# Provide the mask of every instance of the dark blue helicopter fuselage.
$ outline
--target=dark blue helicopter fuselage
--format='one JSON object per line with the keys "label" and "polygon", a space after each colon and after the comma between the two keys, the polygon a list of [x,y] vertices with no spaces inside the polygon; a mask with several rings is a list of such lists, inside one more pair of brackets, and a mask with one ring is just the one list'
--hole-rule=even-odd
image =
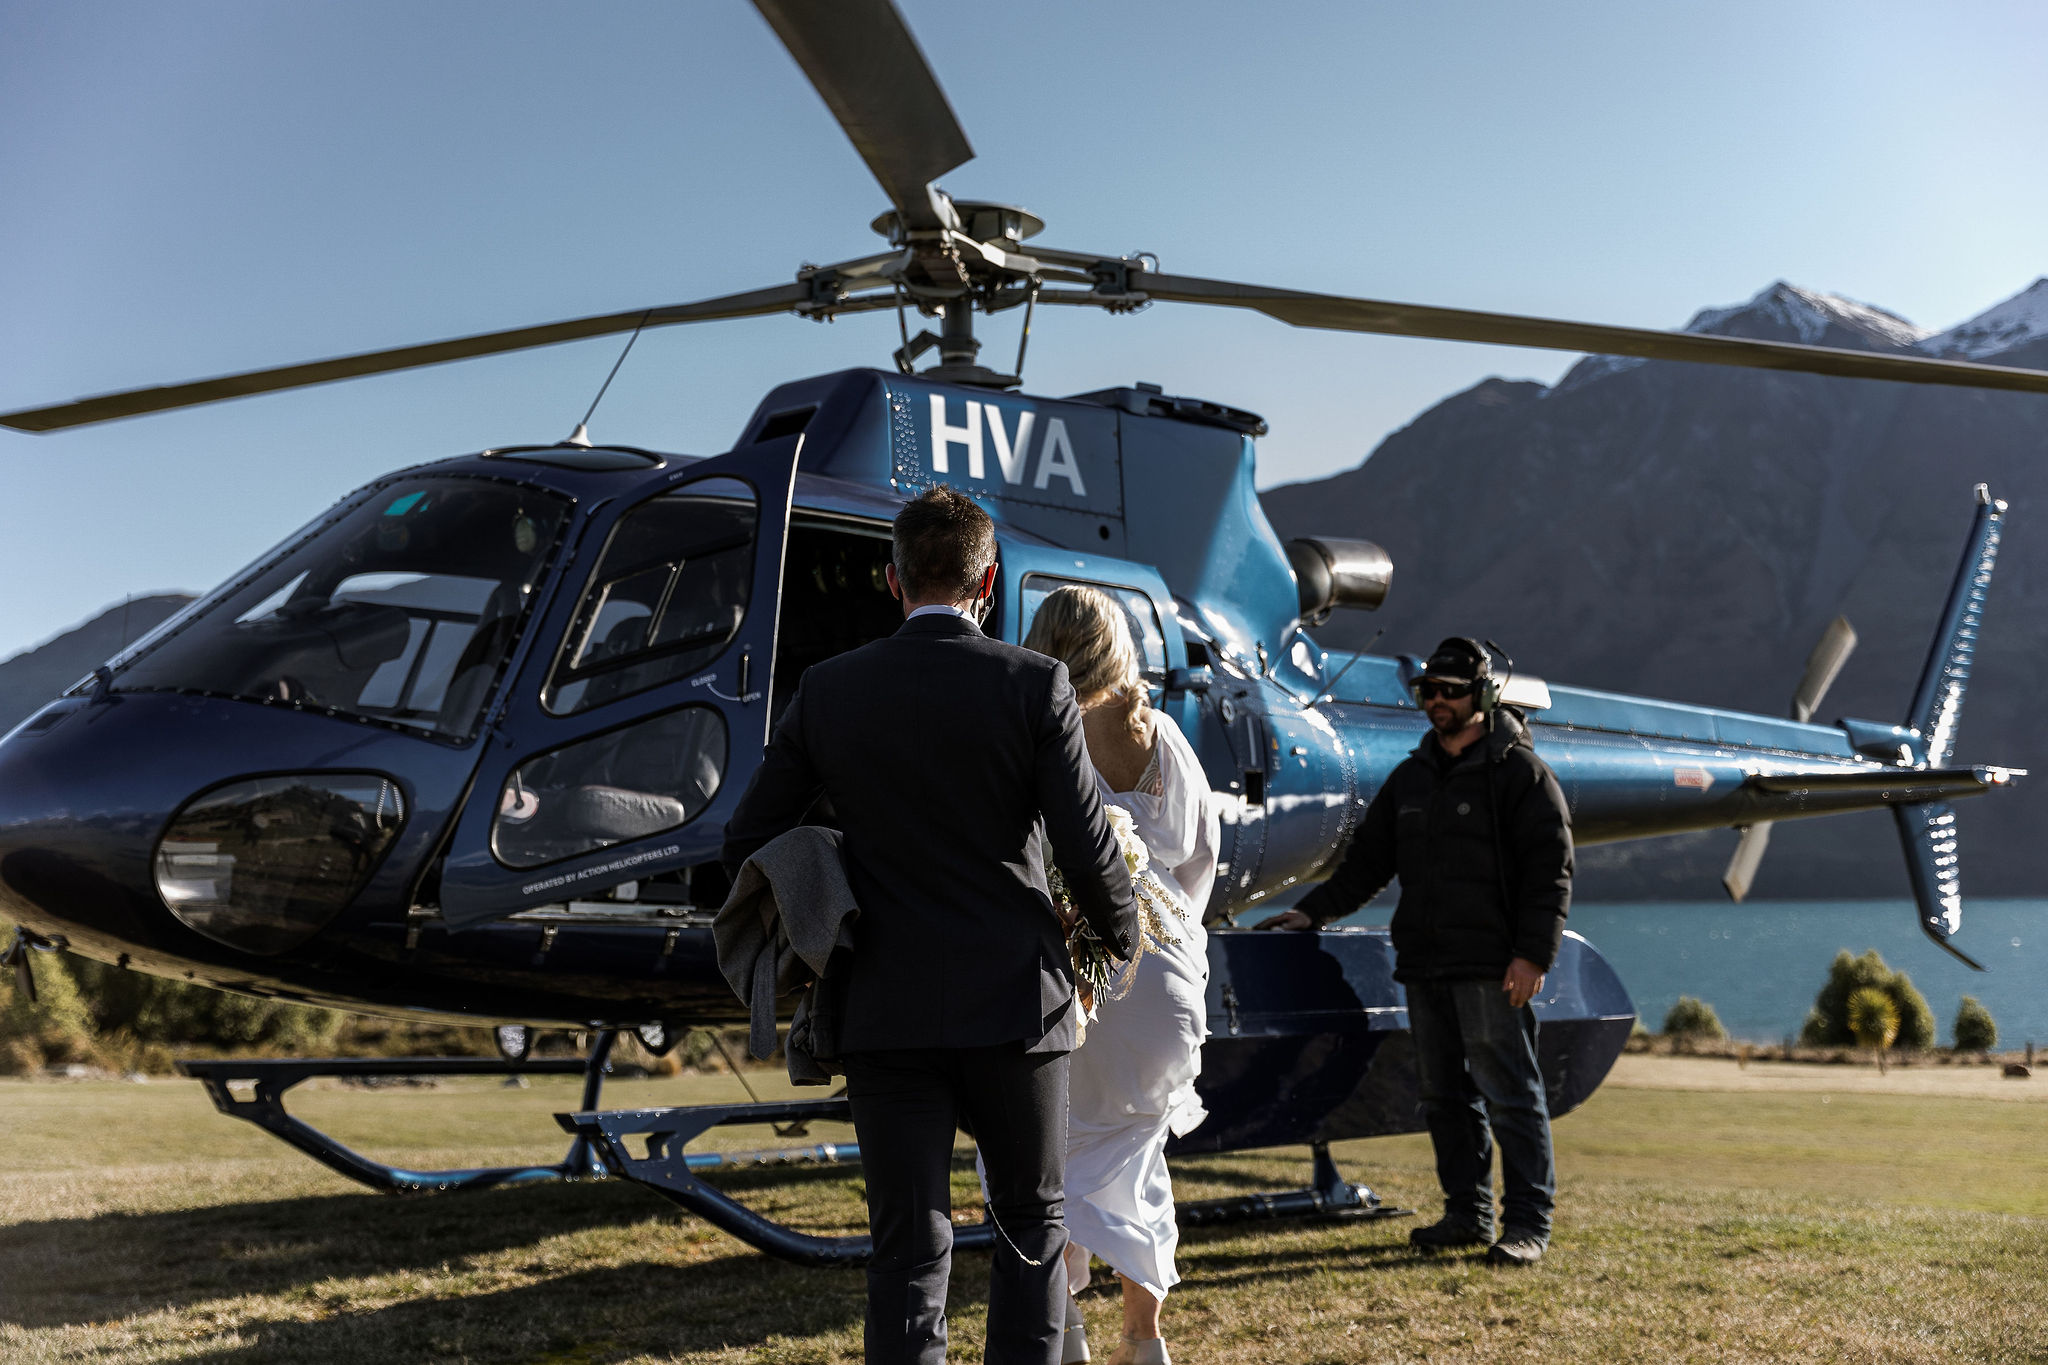
{"label": "dark blue helicopter fuselage", "polygon": [[[734,453],[708,461],[569,447],[487,453],[388,475],[142,641],[0,742],[0,911],[90,957],[248,993],[354,1009],[577,1025],[702,1024],[742,1018],[714,963],[707,915],[723,888],[713,870],[726,816],[746,782],[805,639],[814,653],[885,632],[890,605],[876,578],[893,510],[916,489],[945,481],[978,496],[998,520],[1002,573],[989,631],[1018,641],[1042,593],[1069,581],[1106,587],[1125,605],[1160,707],[1192,738],[1224,806],[1225,849],[1211,916],[1233,916],[1323,875],[1377,786],[1427,729],[1406,690],[1415,660],[1325,653],[1302,628],[1295,576],[1255,496],[1251,415],[1137,388],[1051,401],[860,369],[783,386],[762,402]],[[466,733],[280,687],[260,697],[218,685],[144,684],[184,632],[231,631],[273,560],[351,517],[408,513],[423,485],[520,488],[562,510],[550,545],[542,534],[493,686]],[[1886,804],[1885,773],[1864,732],[1535,684],[1531,732],[1567,792],[1580,842],[1631,838]],[[160,893],[166,834],[196,798],[257,777],[335,773],[376,775],[402,794],[403,820],[353,898],[287,949],[253,952],[185,923]],[[1280,1078],[1320,1072],[1332,1094],[1238,1135],[1308,1132],[1372,1088],[1372,1055],[1402,1021],[1381,935],[1266,936],[1223,928],[1214,935],[1209,1094]],[[639,508],[717,480],[759,505],[751,575],[724,643],[687,671],[600,702],[565,703],[562,679],[594,637],[605,554]],[[722,727],[724,746],[682,823],[550,856],[506,857],[506,831],[538,762],[695,708]],[[1634,1010],[1591,946],[1574,941],[1539,1006],[1550,1021],[1585,1025],[1576,1074],[1598,1084]],[[1759,778],[1862,773],[1872,782],[1854,790],[1759,786]],[[1226,1118],[1200,1142],[1235,1142]]]}

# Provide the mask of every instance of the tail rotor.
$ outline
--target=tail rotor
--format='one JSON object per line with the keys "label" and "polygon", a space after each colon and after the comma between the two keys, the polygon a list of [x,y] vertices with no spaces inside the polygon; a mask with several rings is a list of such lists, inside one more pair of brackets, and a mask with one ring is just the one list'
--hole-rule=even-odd
{"label": "tail rotor", "polygon": [[[1791,704],[1791,718],[1802,723],[1810,720],[1859,641],[1847,618],[1839,615],[1827,626],[1808,659]],[[1740,838],[1722,879],[1730,898],[1739,903],[1747,898],[1769,842],[1771,822],[1763,821],[1742,827]]]}

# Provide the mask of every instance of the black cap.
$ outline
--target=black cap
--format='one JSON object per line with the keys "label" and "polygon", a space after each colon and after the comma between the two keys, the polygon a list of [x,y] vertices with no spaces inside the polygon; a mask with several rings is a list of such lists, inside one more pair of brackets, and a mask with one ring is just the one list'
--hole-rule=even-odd
{"label": "black cap", "polygon": [[1474,641],[1464,637],[1450,637],[1440,642],[1418,677],[1460,684],[1471,684],[1491,674],[1491,661],[1485,650]]}

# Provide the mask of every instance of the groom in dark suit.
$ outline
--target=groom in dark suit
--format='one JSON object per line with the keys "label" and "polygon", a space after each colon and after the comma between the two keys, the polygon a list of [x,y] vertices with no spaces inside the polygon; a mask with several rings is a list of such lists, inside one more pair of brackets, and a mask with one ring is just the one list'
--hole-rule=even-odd
{"label": "groom in dark suit", "polygon": [[1042,873],[1047,838],[1079,914],[1120,957],[1138,936],[1129,876],[1103,813],[1064,663],[986,638],[978,627],[996,578],[993,523],[969,497],[941,486],[906,504],[896,519],[889,585],[907,616],[897,634],[813,666],[806,672],[729,824],[723,859],[731,870],[765,842],[798,824],[821,794],[829,799],[842,833],[846,873],[860,911],[843,985],[839,1043],[862,1157],[875,1253],[868,1272],[867,1361],[943,1364],[946,1353],[945,1301],[952,1243],[950,1169],[955,1130],[965,1125],[979,1145],[998,1234],[991,1264],[986,1360],[1056,1365],[1065,1303],[1063,1198],[1069,1059],[1077,1027],[1071,960]]}

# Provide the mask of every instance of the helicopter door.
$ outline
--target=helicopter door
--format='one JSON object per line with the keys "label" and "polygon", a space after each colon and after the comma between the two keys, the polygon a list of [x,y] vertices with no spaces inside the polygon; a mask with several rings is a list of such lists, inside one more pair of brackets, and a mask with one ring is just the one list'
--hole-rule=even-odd
{"label": "helicopter door", "polygon": [[548,618],[481,759],[442,873],[441,910],[450,928],[601,892],[658,872],[716,859],[727,819],[758,761],[768,736],[780,581],[800,438],[777,439],[679,469],[665,488],[589,527],[576,562],[565,570]]}

